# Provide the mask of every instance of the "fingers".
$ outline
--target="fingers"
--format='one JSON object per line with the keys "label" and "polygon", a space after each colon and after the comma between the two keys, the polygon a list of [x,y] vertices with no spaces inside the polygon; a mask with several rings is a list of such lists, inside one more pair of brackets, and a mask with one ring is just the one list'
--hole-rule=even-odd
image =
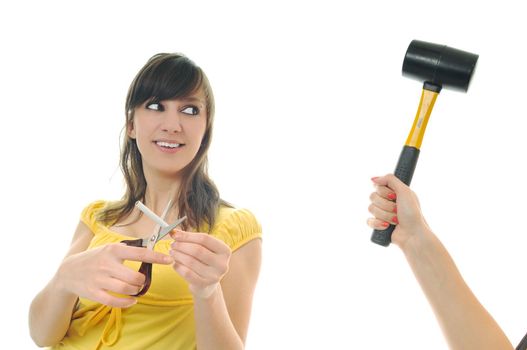
{"label": "fingers", "polygon": [[405,242],[415,235],[418,235],[427,230],[427,226],[420,208],[418,199],[414,192],[406,185],[392,174],[380,177],[372,178],[377,190],[370,196],[371,203],[367,210],[375,217],[368,219],[367,223],[370,227],[381,230],[388,228],[387,224],[398,225],[393,232],[392,241],[400,246],[404,246]]}
{"label": "fingers", "polygon": [[197,283],[201,283],[206,279],[214,276],[214,269],[209,266],[204,264],[193,257],[177,252],[173,252],[174,256],[174,261],[173,267],[191,284],[191,282]]}
{"label": "fingers", "polygon": [[[220,243],[226,246],[221,248],[220,248],[223,252],[219,254],[198,243],[176,241],[172,243],[170,254],[173,258],[175,262],[183,265],[193,270],[201,277],[210,278],[214,276],[223,275],[228,269],[228,265],[231,253],[229,248],[222,242]],[[216,240],[216,238],[209,236],[210,239]]]}
{"label": "fingers", "polygon": [[[380,177],[376,177],[372,178],[372,180],[375,184],[380,186],[384,186],[392,190],[396,195],[401,192],[403,192],[409,189],[408,186],[392,174],[387,174],[387,175]],[[392,199],[396,199],[394,198],[389,198]]]}
{"label": "fingers", "polygon": [[[144,284],[146,279],[145,275],[135,270],[133,270],[126,266],[121,264],[119,264],[111,271],[110,276],[111,277],[118,279],[130,285],[138,287],[142,287]],[[123,293],[125,294],[129,294],[131,295],[136,293]]]}
{"label": "fingers", "polygon": [[197,272],[200,276],[208,277],[219,274],[223,275],[228,269],[228,265],[231,254],[230,248],[222,241],[214,237],[204,233],[195,233],[179,231],[174,235],[175,241],[172,243],[170,255],[174,258],[174,261],[181,263]]}
{"label": "fingers", "polygon": [[[382,185],[376,185],[376,192],[373,192],[370,196],[371,205],[367,208],[369,212],[376,217],[368,220],[368,225],[373,228],[380,230],[386,229],[391,224],[398,224],[397,211],[397,206],[394,200],[396,199],[396,195],[389,187]],[[375,183],[375,177],[373,180]]]}
{"label": "fingers", "polygon": [[392,212],[384,210],[380,208],[374,204],[370,204],[368,208],[369,212],[373,215],[374,215],[375,219],[392,224],[398,224],[398,219],[396,214]]}
{"label": "fingers", "polygon": [[179,262],[175,262],[173,266],[175,271],[180,274],[181,277],[187,281],[192,292],[198,296],[202,297],[206,297],[207,291],[213,286],[219,283],[217,280],[205,278],[201,276],[195,271],[191,268]]}
{"label": "fingers", "polygon": [[116,259],[115,263],[111,264],[107,262],[101,268],[100,272],[96,275],[95,280],[98,289],[99,289],[124,295],[134,295],[138,293],[144,285],[146,277],[140,272],[133,270],[126,266]]}
{"label": "fingers", "polygon": [[198,274],[192,269],[185,265],[177,262],[175,262],[173,266],[176,272],[180,274],[189,284],[189,288],[194,296],[195,297],[207,299],[211,295],[219,284],[219,280],[213,279],[208,279],[204,278]]}
{"label": "fingers", "polygon": [[171,257],[167,255],[144,248],[127,246],[124,244],[111,244],[106,247],[113,250],[112,252],[116,256],[122,260],[126,260],[162,264],[170,264],[174,262]]}
{"label": "fingers", "polygon": [[134,295],[138,293],[142,289],[142,285],[139,286],[130,284],[118,279],[114,278],[104,278],[99,285],[101,289],[124,295]]}
{"label": "fingers", "polygon": [[388,222],[374,218],[369,218],[368,220],[367,218],[367,223],[370,228],[377,230],[384,230],[388,228],[390,224]]}
{"label": "fingers", "polygon": [[188,232],[179,230],[175,230],[171,235],[173,239],[177,242],[184,242],[197,244],[202,246],[206,248],[214,253],[222,254],[226,254],[230,253],[230,249],[225,243],[218,239],[212,236],[205,233],[193,232]]}
{"label": "fingers", "polygon": [[[182,242],[176,241],[171,244],[172,251],[182,253],[186,255],[191,256],[206,265],[213,265],[217,262],[218,258],[216,253],[210,250],[202,245],[196,243]],[[173,254],[170,255],[175,258]]]}
{"label": "fingers", "polygon": [[176,231],[171,235],[175,240],[172,244],[170,253],[174,260],[173,268],[189,283],[189,287],[195,297],[205,298],[211,295],[215,288],[229,269],[229,262],[231,254],[231,250],[225,243],[214,237],[204,233],[196,233],[180,231]]}
{"label": "fingers", "polygon": [[[136,260],[146,260],[158,262],[163,260],[165,255],[148,251],[143,248],[130,247],[120,244],[110,244],[71,255],[62,262],[57,276],[64,288],[75,295],[99,302],[106,305],[117,307],[129,307],[137,302],[134,298],[125,296],[137,294],[145,282],[145,275],[122,264],[125,259]],[[171,263],[173,258],[168,257]]]}
{"label": "fingers", "polygon": [[132,306],[138,302],[135,298],[127,298],[114,296],[103,290],[96,290],[92,295],[91,299],[102,304],[107,305],[113,307],[126,308]]}
{"label": "fingers", "polygon": [[375,185],[377,194],[385,199],[393,201],[396,200],[397,196],[395,192],[393,190],[386,186],[379,185]]}
{"label": "fingers", "polygon": [[385,211],[395,213],[397,212],[397,207],[395,202],[384,197],[377,191],[378,192],[373,192],[370,196],[370,200],[372,204],[376,206]]}

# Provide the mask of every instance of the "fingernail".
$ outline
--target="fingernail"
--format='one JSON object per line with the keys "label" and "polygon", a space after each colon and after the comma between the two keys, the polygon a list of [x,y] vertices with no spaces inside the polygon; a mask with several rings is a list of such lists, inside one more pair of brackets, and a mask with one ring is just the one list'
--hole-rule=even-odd
{"label": "fingernail", "polygon": [[171,257],[167,256],[166,256],[163,258],[164,262],[168,263],[172,263],[173,261],[173,259]]}
{"label": "fingernail", "polygon": [[396,213],[397,213],[397,207],[396,205],[393,209],[393,212]]}
{"label": "fingernail", "polygon": [[373,177],[372,176],[371,181],[375,182],[376,179],[378,179],[378,177]]}
{"label": "fingernail", "polygon": [[386,196],[391,200],[395,200],[396,198],[396,194],[394,193],[390,193]]}
{"label": "fingernail", "polygon": [[389,225],[389,223],[387,222],[383,222],[382,225],[384,227],[388,227]]}
{"label": "fingernail", "polygon": [[398,221],[397,215],[396,217],[395,215],[392,219],[392,223],[393,222],[396,224],[400,223]]}

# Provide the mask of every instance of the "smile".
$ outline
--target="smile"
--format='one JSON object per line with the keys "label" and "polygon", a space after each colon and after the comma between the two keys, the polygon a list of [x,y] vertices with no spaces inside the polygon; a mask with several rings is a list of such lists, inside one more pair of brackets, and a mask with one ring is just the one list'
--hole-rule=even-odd
{"label": "smile", "polygon": [[173,149],[182,147],[183,145],[184,144],[175,143],[171,143],[163,141],[156,141],[155,143],[159,146],[165,148]]}

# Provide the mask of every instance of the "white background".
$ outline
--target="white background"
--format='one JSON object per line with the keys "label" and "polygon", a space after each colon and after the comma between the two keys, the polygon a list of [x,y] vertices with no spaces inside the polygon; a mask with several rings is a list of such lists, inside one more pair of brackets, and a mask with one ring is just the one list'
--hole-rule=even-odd
{"label": "white background", "polygon": [[449,249],[470,286],[516,345],[527,330],[527,289],[525,260],[527,193],[525,182],[526,127],[525,100],[527,49],[525,11],[520,9],[521,2],[501,1],[492,6],[480,1],[296,1],[206,1],[159,1],[19,1],[0,4],[0,121],[2,262],[2,342],[16,349],[34,349],[27,328],[27,313],[32,298],[51,278],[69,245],[82,208],[93,199],[115,199],[122,195],[121,176],[118,168],[119,136],[124,118],[124,99],[130,81],[149,57],[158,52],[183,52],[206,70],[217,99],[216,127],[210,157],[210,171],[224,198],[257,214],[264,228],[264,260],[255,298],[247,349],[446,349],[444,340],[427,303],[397,247],[382,248],[369,242],[371,230],[365,225],[372,177],[392,171],[414,117],[421,91],[421,83],[401,77],[401,65],[407,46],[413,38],[434,42],[480,54],[476,75],[468,94],[443,89],[430,121],[412,186],[419,195],[428,222]]}

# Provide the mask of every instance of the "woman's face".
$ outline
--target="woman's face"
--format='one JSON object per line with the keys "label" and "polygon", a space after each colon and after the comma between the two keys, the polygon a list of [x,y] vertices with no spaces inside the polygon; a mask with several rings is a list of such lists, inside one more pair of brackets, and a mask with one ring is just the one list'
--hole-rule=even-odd
{"label": "woman's face", "polygon": [[164,174],[176,175],[193,160],[199,149],[206,129],[207,121],[206,100],[202,89],[186,97],[170,100],[164,100],[157,103],[146,102],[135,108],[135,112],[133,122],[128,131],[128,136],[136,140],[137,145],[142,157],[144,171],[157,171]]}

